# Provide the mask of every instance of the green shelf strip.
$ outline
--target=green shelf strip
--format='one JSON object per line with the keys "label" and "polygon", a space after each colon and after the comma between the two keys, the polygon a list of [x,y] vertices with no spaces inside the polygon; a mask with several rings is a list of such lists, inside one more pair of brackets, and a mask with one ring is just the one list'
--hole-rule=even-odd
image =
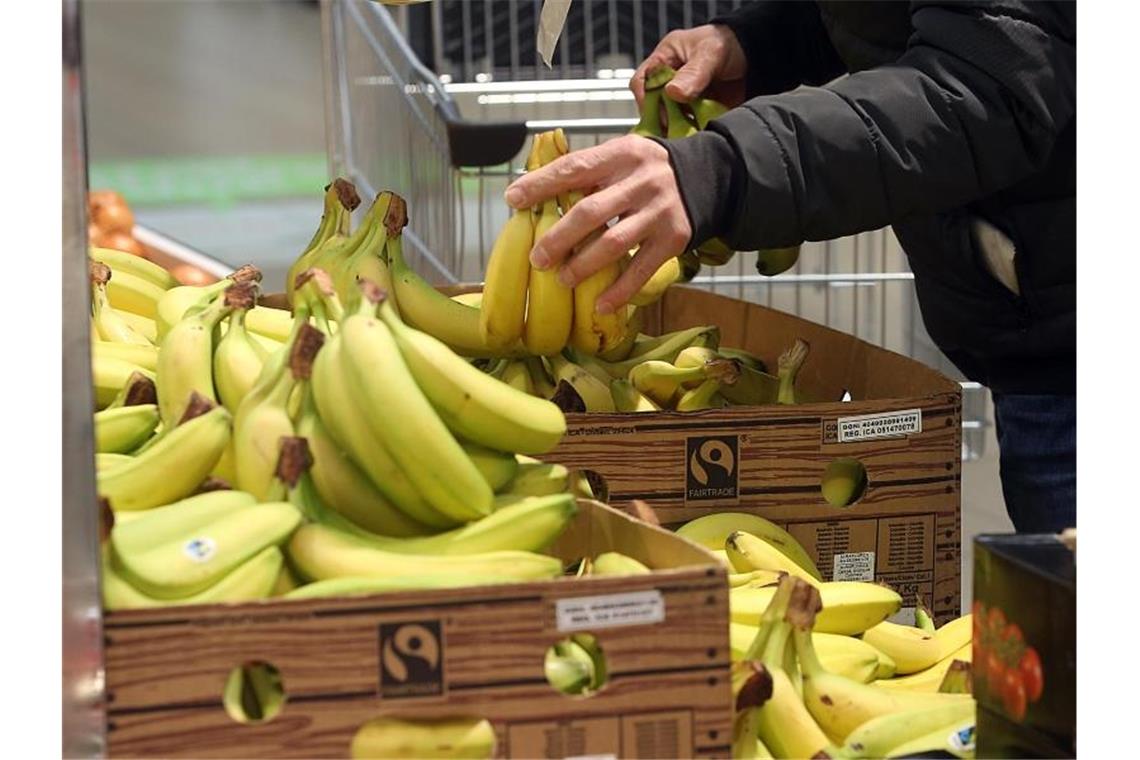
{"label": "green shelf strip", "polygon": [[185,157],[93,162],[88,169],[91,189],[115,189],[133,205],[171,205],[192,204],[228,206],[241,202],[296,197],[319,196],[324,185],[328,182],[326,157],[322,154],[219,157]]}

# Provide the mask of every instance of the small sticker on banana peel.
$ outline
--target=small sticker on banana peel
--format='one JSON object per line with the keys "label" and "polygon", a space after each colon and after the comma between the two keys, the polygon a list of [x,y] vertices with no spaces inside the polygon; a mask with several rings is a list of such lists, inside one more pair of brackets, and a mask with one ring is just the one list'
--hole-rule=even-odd
{"label": "small sticker on banana peel", "polygon": [[216,552],[217,548],[216,542],[210,537],[199,537],[186,542],[183,547],[184,554],[191,560],[197,563],[204,563],[209,561],[213,557]]}
{"label": "small sticker on banana peel", "polygon": [[555,612],[558,631],[563,632],[660,623],[665,620],[665,605],[662,593],[656,589],[651,590],[556,600]]}

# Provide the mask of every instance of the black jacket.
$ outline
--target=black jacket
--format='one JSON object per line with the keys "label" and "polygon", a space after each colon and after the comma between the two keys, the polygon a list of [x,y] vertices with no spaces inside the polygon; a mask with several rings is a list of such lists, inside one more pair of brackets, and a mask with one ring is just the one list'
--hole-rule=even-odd
{"label": "black jacket", "polygon": [[[936,342],[967,376],[1005,393],[1074,393],[1076,337],[1075,254],[1076,7],[1074,2],[756,2],[717,22],[731,27],[747,53],[749,101],[711,123],[709,130],[682,141],[666,141],[694,232],[694,242],[718,235],[740,250],[771,248],[833,238],[892,225],[909,258],[926,327]],[[1013,241],[1019,295],[1000,283],[984,265],[974,223],[983,219]]]}

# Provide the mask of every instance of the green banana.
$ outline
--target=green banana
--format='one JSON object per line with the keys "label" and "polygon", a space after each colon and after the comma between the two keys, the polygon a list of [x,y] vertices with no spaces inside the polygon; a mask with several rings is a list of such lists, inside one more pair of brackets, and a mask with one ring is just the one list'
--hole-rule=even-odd
{"label": "green banana", "polygon": [[497,493],[504,489],[512,480],[518,472],[519,464],[514,455],[492,449],[465,441],[460,441],[461,446],[476,468],[493,491]]}
{"label": "green banana", "polygon": [[176,599],[166,599],[149,596],[130,585],[114,568],[113,563],[105,563],[103,569],[103,606],[109,610],[144,608],[170,605],[209,604],[252,601],[269,597],[274,583],[283,568],[284,558],[277,546],[269,546],[232,570],[214,584],[198,593]]}
{"label": "green banana", "polygon": [[516,474],[504,490],[504,495],[527,496],[538,497],[569,492],[569,471],[563,465],[543,462],[524,455],[515,455],[518,466]]}
{"label": "green banana", "polygon": [[648,574],[652,572],[646,565],[633,558],[615,551],[601,553],[591,561],[591,575],[602,576],[637,575]]}
{"label": "green banana", "polygon": [[287,301],[291,306],[294,302],[296,277],[312,265],[324,243],[337,235],[348,237],[350,230],[351,214],[360,204],[361,200],[351,182],[341,178],[337,178],[325,188],[323,215],[317,230],[303,252],[289,268],[285,281]]}
{"label": "green banana", "polygon": [[96,451],[100,453],[127,453],[134,450],[153,434],[159,422],[159,414],[156,404],[145,404],[106,409],[98,412],[94,416],[95,439]]}

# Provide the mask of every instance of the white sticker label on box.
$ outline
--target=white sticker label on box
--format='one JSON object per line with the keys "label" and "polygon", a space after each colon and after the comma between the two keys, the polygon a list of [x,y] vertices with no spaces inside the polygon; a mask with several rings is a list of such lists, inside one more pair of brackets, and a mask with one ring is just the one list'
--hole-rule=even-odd
{"label": "white sticker label on box", "polygon": [[556,600],[556,620],[559,632],[659,623],[665,620],[665,606],[662,593],[658,589],[643,591]]}
{"label": "white sticker label on box", "polygon": [[833,571],[832,580],[837,581],[874,581],[875,552],[856,552],[835,554],[833,558]]}
{"label": "white sticker label on box", "polygon": [[839,443],[905,436],[922,432],[922,409],[910,409],[891,413],[840,417],[837,421],[837,439]]}

